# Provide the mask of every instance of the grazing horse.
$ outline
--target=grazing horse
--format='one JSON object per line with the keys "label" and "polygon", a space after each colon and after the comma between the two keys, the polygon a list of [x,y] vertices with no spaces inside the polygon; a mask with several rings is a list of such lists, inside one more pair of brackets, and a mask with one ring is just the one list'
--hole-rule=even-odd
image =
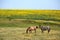
{"label": "grazing horse", "polygon": [[48,26],[43,26],[39,25],[40,30],[41,28],[42,33],[47,30],[49,34],[50,30],[50,27]]}
{"label": "grazing horse", "polygon": [[26,31],[26,33],[30,32],[35,31],[36,34],[36,28],[37,30],[38,26],[30,26],[32,27],[28,27]]}

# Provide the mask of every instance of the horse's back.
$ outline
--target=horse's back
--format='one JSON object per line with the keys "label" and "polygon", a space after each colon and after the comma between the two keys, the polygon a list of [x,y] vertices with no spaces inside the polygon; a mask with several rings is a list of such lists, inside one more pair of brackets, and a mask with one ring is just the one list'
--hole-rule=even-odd
{"label": "horse's back", "polygon": [[49,30],[50,28],[50,26],[42,26],[41,29],[44,30]]}
{"label": "horse's back", "polygon": [[36,26],[31,26],[30,28],[32,29],[36,29]]}

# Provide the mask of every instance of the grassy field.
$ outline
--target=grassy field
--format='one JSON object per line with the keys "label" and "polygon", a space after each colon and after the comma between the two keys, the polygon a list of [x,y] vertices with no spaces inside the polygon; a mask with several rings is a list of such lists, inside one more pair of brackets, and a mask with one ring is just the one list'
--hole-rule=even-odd
{"label": "grassy field", "polygon": [[[0,40],[60,40],[60,10],[0,10]],[[39,25],[46,25],[44,26],[49,25],[51,28],[51,30],[49,34],[48,34],[46,30],[44,33],[43,32],[42,34],[40,29],[37,29],[37,33],[35,35],[34,30],[32,33],[26,34],[25,29],[26,31],[27,27],[32,26],[38,26]]]}
{"label": "grassy field", "polygon": [[8,27],[4,27],[6,28],[0,28],[0,40],[60,40],[60,31],[56,30],[50,30],[52,31],[48,34],[46,30],[44,33],[43,32],[42,34],[40,29],[37,29],[37,33],[35,35],[34,31],[33,33],[26,34],[25,32],[26,28],[12,27],[14,28]]}
{"label": "grassy field", "polygon": [[[39,20],[34,20],[20,19],[14,19],[10,21],[8,19],[2,20],[4,19],[0,19],[0,40],[60,40],[60,22],[53,21]],[[49,34],[48,33],[46,30],[44,33],[43,32],[42,34],[40,29],[37,29],[37,33],[35,35],[34,30],[32,33],[26,34],[25,29],[26,31],[27,27],[31,26],[35,26],[40,24],[41,25],[49,25],[51,28],[51,30]],[[52,22],[52,23],[51,24],[51,22]]]}

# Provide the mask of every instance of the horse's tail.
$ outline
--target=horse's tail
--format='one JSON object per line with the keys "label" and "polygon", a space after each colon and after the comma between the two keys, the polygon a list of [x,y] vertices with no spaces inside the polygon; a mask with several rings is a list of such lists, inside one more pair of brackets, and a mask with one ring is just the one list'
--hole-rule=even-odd
{"label": "horse's tail", "polygon": [[27,28],[26,33],[28,33],[28,29]]}
{"label": "horse's tail", "polygon": [[28,27],[26,31],[27,34],[30,27]]}

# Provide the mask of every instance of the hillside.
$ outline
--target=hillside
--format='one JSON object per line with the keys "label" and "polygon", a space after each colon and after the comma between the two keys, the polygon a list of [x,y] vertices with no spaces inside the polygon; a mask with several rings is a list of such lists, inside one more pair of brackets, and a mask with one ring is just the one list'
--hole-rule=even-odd
{"label": "hillside", "polygon": [[13,18],[16,19],[16,18],[19,19],[30,19],[43,20],[51,20],[56,21],[60,21],[60,10],[0,10],[0,18],[4,18],[9,17],[13,19]]}

